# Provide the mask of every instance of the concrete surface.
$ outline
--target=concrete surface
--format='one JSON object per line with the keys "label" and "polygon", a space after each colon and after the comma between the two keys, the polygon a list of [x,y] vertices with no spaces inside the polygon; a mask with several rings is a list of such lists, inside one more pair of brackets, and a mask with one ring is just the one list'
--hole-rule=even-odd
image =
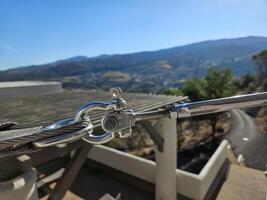
{"label": "concrete surface", "polygon": [[224,184],[223,185],[217,197],[217,200],[264,200],[266,199],[267,185],[267,179],[262,171],[257,170],[249,168],[239,166],[235,165],[230,165],[228,177]]}
{"label": "concrete surface", "polygon": [[62,86],[61,82],[56,82],[36,81],[15,81],[13,82],[0,82],[0,97],[10,97],[25,96],[29,96],[42,95],[60,93],[62,92]]}
{"label": "concrete surface", "polygon": [[244,111],[238,110],[234,110],[231,112],[232,124],[232,128],[230,133],[225,136],[225,137],[230,143],[236,155],[242,154],[245,160],[246,165],[249,167],[265,171],[267,168],[267,134],[261,132],[254,119],[248,115]]}

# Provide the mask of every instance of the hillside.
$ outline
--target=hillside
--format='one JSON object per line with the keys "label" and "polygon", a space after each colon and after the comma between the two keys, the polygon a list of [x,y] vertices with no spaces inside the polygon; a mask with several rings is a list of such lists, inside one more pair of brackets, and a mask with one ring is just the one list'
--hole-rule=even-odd
{"label": "hillside", "polygon": [[22,67],[7,70],[0,73],[0,80],[43,79],[59,79],[63,81],[66,86],[77,87],[87,87],[91,88],[100,87],[104,88],[113,84],[118,84],[130,90],[138,90],[140,87],[143,90],[154,88],[156,90],[163,86],[175,86],[179,85],[181,80],[195,76],[203,76],[210,66],[228,67],[232,68],[234,75],[239,76],[246,73],[254,71],[254,67],[250,57],[263,49],[267,49],[267,37],[255,37],[251,36],[242,38],[214,40],[195,43],[187,45],[154,51],[112,55],[106,55],[90,58],[83,56],[74,57],[69,59],[57,61],[52,63],[41,65]]}

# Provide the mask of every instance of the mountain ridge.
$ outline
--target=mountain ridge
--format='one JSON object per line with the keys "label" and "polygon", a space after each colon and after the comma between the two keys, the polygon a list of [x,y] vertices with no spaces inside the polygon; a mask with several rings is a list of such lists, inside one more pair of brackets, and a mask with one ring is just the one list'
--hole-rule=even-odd
{"label": "mountain ridge", "polygon": [[174,50],[178,48],[180,48],[198,45],[201,44],[211,43],[216,42],[216,43],[231,40],[250,39],[263,39],[267,41],[267,36],[244,36],[246,37],[231,38],[227,38],[215,39],[207,40],[196,42],[186,44],[182,45],[165,48],[161,48],[156,50],[140,51],[127,53],[113,54],[103,54],[91,57],[90,57],[83,55],[79,55],[64,59],[60,59],[52,62],[41,64],[34,64],[26,66],[22,66],[14,67],[4,70],[5,71],[7,71],[15,69],[28,67],[33,66],[39,66],[53,64],[58,64],[64,62],[77,62],[86,60],[91,59],[104,58],[114,56],[118,56],[129,55],[145,53],[150,53],[168,50]]}
{"label": "mountain ridge", "polygon": [[[144,87],[156,84],[173,87],[178,85],[182,80],[193,77],[200,77],[205,75],[209,67],[213,66],[217,66],[221,68],[231,68],[235,76],[240,76],[246,73],[252,73],[255,71],[253,63],[251,59],[252,56],[267,48],[267,37],[259,36],[250,36],[246,37],[229,39],[210,40],[153,51],[146,51],[123,54],[103,55],[93,57],[81,56],[77,56],[46,64],[21,67],[5,70],[0,73],[0,81],[10,80],[53,79],[65,80],[64,77],[75,77],[82,83],[89,82],[94,85],[96,84],[102,86],[105,81],[110,80],[109,84],[113,84],[119,82],[119,84],[140,84]],[[144,81],[145,85],[139,83]]]}

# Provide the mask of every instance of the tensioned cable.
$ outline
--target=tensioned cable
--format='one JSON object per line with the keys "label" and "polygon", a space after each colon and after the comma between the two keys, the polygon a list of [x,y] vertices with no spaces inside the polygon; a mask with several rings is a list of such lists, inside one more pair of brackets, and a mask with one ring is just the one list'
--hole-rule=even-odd
{"label": "tensioned cable", "polygon": [[[23,128],[34,127],[42,125],[46,125],[53,122],[57,121],[64,118],[69,118],[73,117],[74,113],[74,111],[70,111],[66,113],[61,114],[63,115],[59,115],[52,117],[48,117],[34,120],[32,120],[36,118],[27,118],[27,122],[21,122],[20,120],[16,121],[18,124],[19,125],[15,127],[18,128]],[[178,97],[170,96],[169,96],[167,100],[166,97],[168,96],[159,97],[155,95],[155,96],[145,96],[143,100],[147,100],[148,101],[140,105],[135,105],[135,103],[132,103],[127,106],[130,108],[134,107],[135,109],[138,108],[144,107],[145,109],[148,105],[152,105],[160,101],[176,99]],[[97,113],[92,113],[91,116],[93,118],[100,116],[99,117],[103,115],[103,111],[101,111]]]}
{"label": "tensioned cable", "polygon": [[[180,101],[186,98],[178,97],[171,97],[173,98],[162,101],[155,100],[155,102],[149,102],[145,104],[129,106],[131,108],[136,111],[146,111],[158,108],[169,104],[175,102]],[[91,121],[94,123],[96,123],[100,121],[102,117],[103,113],[103,111],[100,112],[90,116]]]}
{"label": "tensioned cable", "polygon": [[[57,119],[61,119],[59,118],[60,116],[64,117],[73,116],[71,115],[75,112],[74,108],[73,110],[66,112],[61,115],[57,115],[57,117],[49,115],[51,116],[44,118],[36,120],[35,121],[36,117],[31,117],[27,116],[26,121],[27,119],[27,122],[20,120],[16,119],[16,116],[15,119],[8,119],[10,120],[14,120],[21,125],[24,125],[31,124],[31,123],[43,121],[43,122],[48,121],[53,121]],[[98,94],[93,94],[93,97],[91,97],[95,99],[102,98],[108,98],[108,95]],[[3,105],[6,109],[6,110],[17,109],[13,106],[9,106]],[[25,113],[25,115],[31,115],[35,113],[33,113]],[[56,105],[52,105],[50,109],[51,109],[55,108],[53,107],[58,105]],[[84,99],[86,103],[86,98],[84,98]],[[73,100],[75,100],[74,98]],[[66,103],[67,105],[67,102]]]}
{"label": "tensioned cable", "polygon": [[[36,120],[35,121],[36,117],[30,117],[32,118],[27,117],[27,122],[24,121],[26,120],[21,121],[23,120],[12,119],[15,120],[20,124],[22,125],[31,123],[41,121],[49,121],[53,120],[54,121],[56,119],[60,119],[58,118],[63,117],[65,118],[69,116],[72,116],[75,111],[78,107],[76,109],[72,108],[71,109],[70,111],[66,112],[63,111],[63,113],[59,115],[58,114],[55,119],[55,116],[51,116],[44,118]],[[101,95],[95,96],[91,98],[97,99],[98,98],[108,98]],[[141,98],[145,99],[151,99],[151,96],[147,95]],[[14,106],[12,107],[7,107],[6,110],[16,109],[14,107]],[[53,109],[54,106],[59,106],[57,105],[54,105],[50,108],[48,109]],[[32,113],[24,113],[27,114],[34,114]],[[61,107],[63,105],[59,105]],[[75,102],[75,99],[71,99],[74,100]],[[79,101],[81,100],[79,99],[78,99]],[[67,101],[66,104],[67,106]],[[12,120],[11,118],[10,120]],[[165,98],[166,100],[166,97]]]}
{"label": "tensioned cable", "polygon": [[[49,117],[36,120],[37,121],[31,120],[36,118],[27,118],[27,120],[28,122],[27,122],[20,123],[20,121],[16,121],[21,125],[25,125],[26,124],[33,123],[42,121],[44,122],[49,121],[49,123],[52,119],[54,121],[59,119],[64,118],[72,117],[75,111],[68,111],[70,112],[66,112],[61,115],[57,115],[56,119],[55,117],[53,117],[49,116]],[[148,100],[152,98],[150,97],[146,97],[143,99],[148,99]],[[136,104],[131,103],[133,104],[129,104],[130,106],[134,106]],[[158,99],[154,100],[156,101],[160,100]],[[149,102],[144,102],[147,103]]]}
{"label": "tensioned cable", "polygon": [[[32,141],[49,137],[65,133],[70,132],[78,128],[79,126],[79,124],[78,123],[76,127],[66,128],[65,128],[63,133],[62,130],[58,131],[55,131],[47,133],[40,132],[40,131],[35,134],[17,138],[9,139],[11,140],[4,141],[0,143],[0,146],[10,146],[11,144],[15,144],[31,142]],[[149,105],[145,104],[137,105],[133,106],[132,109],[138,112],[145,111],[147,111],[159,108],[167,105],[173,103],[184,100],[186,98],[184,97],[173,97],[173,98],[162,101],[161,101],[154,103],[153,102],[152,106],[150,101]],[[103,117],[99,116],[96,116],[91,119],[95,127],[98,127],[100,124],[100,119]]]}
{"label": "tensioned cable", "polygon": [[[55,117],[40,118],[36,120],[27,119],[27,122],[25,122],[21,123],[20,121],[15,121],[19,124],[15,127],[18,128],[24,128],[40,126],[44,126],[59,120],[73,117],[75,114],[75,112],[73,111],[66,113],[61,114],[63,115],[58,115]],[[96,113],[92,113],[91,116],[92,117],[94,118],[98,116],[102,116],[103,115],[103,111],[100,111]],[[130,108],[131,107],[135,106],[135,104],[130,104]],[[154,103],[158,101],[154,101],[150,103]],[[146,102],[146,106],[148,103],[149,102]],[[34,119],[33,117],[32,119]]]}

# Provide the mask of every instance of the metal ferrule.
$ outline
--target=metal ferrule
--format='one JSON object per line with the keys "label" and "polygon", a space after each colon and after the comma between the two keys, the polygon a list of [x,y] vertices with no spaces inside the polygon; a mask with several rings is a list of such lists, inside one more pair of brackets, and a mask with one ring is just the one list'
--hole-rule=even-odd
{"label": "metal ferrule", "polygon": [[248,108],[267,105],[267,92],[262,92],[264,93],[257,93],[253,94],[241,95],[229,97],[217,99],[203,101],[181,104],[179,104],[169,107],[169,111],[172,112],[178,112],[178,118],[181,118],[193,116],[202,115],[221,112],[228,111],[229,111],[233,109],[239,109]]}

